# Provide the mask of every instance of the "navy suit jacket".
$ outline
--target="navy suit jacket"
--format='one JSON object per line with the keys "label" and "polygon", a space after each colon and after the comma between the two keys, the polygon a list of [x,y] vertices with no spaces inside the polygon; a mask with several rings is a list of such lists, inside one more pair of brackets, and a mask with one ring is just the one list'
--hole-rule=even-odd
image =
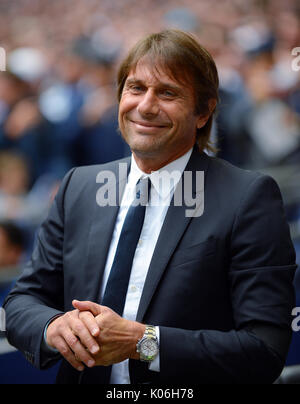
{"label": "navy suit jacket", "polygon": [[[190,383],[272,383],[281,372],[288,347],[291,327],[291,313],[294,303],[293,279],[295,270],[295,254],[285,216],[280,192],[274,180],[262,174],[239,169],[220,159],[211,157],[194,149],[185,171],[204,171],[204,213],[198,217],[186,217],[186,205],[169,207],[147,275],[137,315],[137,321],[160,327],[160,373],[150,372],[144,363],[130,359],[130,374],[132,383],[167,382]],[[41,348],[44,327],[53,316],[73,309],[72,299],[98,301],[100,286],[118,210],[117,206],[100,207],[96,202],[96,194],[99,188],[95,178],[100,171],[109,170],[118,175],[119,162],[130,164],[130,158],[103,165],[75,168],[66,175],[46,220],[40,230],[32,258],[5,303],[8,339],[37,367],[44,367],[47,360],[52,361]],[[64,361],[58,376],[58,383],[108,383],[111,368],[97,367],[79,373]],[[127,172],[118,178],[117,187],[121,193],[126,183]],[[194,195],[198,192],[195,180],[192,185]]]}

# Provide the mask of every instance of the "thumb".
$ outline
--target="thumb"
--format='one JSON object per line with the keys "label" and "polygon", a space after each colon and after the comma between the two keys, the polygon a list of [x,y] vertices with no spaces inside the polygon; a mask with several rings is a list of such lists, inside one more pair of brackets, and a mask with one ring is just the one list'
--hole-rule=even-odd
{"label": "thumb", "polygon": [[73,299],[72,304],[74,308],[79,310],[80,311],[89,311],[95,316],[101,314],[101,307],[99,304],[89,301],[82,301],[74,300]]}

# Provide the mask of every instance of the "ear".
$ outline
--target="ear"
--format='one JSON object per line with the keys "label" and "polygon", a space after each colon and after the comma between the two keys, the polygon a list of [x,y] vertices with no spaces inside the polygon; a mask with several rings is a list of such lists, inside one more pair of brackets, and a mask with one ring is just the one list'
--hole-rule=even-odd
{"label": "ear", "polygon": [[217,104],[217,100],[215,99],[210,99],[208,102],[208,110],[209,110],[208,114],[204,115],[199,115],[199,117],[197,123],[197,129],[201,129],[205,125],[215,109]]}

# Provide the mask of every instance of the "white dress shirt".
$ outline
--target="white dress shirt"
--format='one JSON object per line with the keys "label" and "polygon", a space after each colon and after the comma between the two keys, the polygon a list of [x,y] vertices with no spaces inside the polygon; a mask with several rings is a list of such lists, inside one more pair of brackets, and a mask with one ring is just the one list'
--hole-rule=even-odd
{"label": "white dress shirt", "polygon": [[[133,155],[131,159],[131,167],[127,184],[125,188],[116,222],[108,254],[101,287],[101,297],[103,297],[105,289],[116,251],[121,231],[127,212],[135,197],[135,186],[140,178],[150,177],[152,186],[149,200],[149,204],[146,209],[144,222],[139,241],[135,252],[123,314],[124,318],[135,321],[146,277],[154,251],[166,214],[176,186],[179,181],[192,153],[192,148],[186,154],[157,171],[147,174],[141,171],[137,165]],[[118,364],[113,365],[110,382],[113,384],[129,384],[130,380],[128,366],[128,359]],[[159,354],[150,365],[149,369],[155,371],[159,371]],[[168,175],[163,181],[163,173],[172,174],[173,181],[168,181]],[[159,328],[156,326],[157,332],[159,338]]]}

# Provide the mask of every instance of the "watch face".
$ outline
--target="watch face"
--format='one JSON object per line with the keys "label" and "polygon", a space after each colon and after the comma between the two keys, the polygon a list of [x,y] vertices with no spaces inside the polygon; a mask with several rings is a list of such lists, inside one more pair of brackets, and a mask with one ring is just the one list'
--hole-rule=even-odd
{"label": "watch face", "polygon": [[151,358],[157,355],[158,351],[157,343],[153,340],[151,339],[147,339],[142,343],[141,350],[142,354],[147,357]]}

